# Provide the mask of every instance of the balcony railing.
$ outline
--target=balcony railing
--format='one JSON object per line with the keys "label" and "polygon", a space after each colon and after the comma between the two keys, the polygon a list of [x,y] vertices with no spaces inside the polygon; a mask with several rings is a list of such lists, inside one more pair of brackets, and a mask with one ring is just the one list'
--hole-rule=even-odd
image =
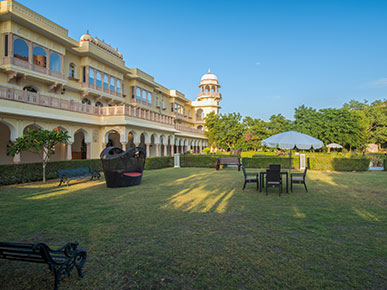
{"label": "balcony railing", "polygon": [[5,65],[14,65],[20,67],[39,73],[44,74],[61,79],[64,79],[64,74],[62,73],[47,69],[49,68],[38,66],[40,65],[33,64],[21,59],[11,56],[4,56],[2,60],[2,64]]}
{"label": "balcony railing", "polygon": [[133,97],[130,101],[130,103],[137,104],[149,107],[152,107],[152,103],[150,103],[146,101],[144,101],[140,99],[134,98],[133,100]]}
{"label": "balcony railing", "polygon": [[204,134],[203,130],[201,129],[194,128],[178,124],[176,124],[175,127],[177,130],[182,131],[195,133],[200,134]]}
{"label": "balcony railing", "polygon": [[52,108],[60,109],[74,112],[83,113],[100,116],[112,116],[123,115],[169,125],[174,125],[174,118],[148,110],[126,104],[120,106],[100,107],[84,104],[70,100],[61,99],[56,97],[43,95],[38,93],[35,93],[8,87],[0,86],[0,99],[4,99]]}
{"label": "balcony railing", "polygon": [[177,112],[173,112],[173,113],[177,118],[184,119],[184,115],[182,114]]}
{"label": "balcony railing", "polygon": [[84,88],[89,88],[98,91],[104,92],[104,93],[119,97],[122,97],[122,93],[118,93],[118,92],[108,89],[104,88],[101,86],[97,86],[96,84],[86,83],[81,83],[81,87]]}
{"label": "balcony railing", "polygon": [[204,96],[210,96],[217,97],[221,97],[221,93],[217,92],[200,92],[198,95],[199,97]]}

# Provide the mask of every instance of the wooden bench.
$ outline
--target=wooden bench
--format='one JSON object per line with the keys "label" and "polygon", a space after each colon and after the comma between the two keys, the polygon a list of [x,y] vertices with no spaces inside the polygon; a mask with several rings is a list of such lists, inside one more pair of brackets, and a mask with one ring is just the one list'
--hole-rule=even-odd
{"label": "wooden bench", "polygon": [[60,178],[60,182],[58,186],[61,186],[62,183],[67,183],[68,186],[70,181],[70,180],[91,178],[89,179],[91,180],[94,178],[100,178],[100,174],[96,171],[91,171],[93,170],[89,167],[82,167],[84,168],[67,169],[57,170],[57,172]]}
{"label": "wooden bench", "polygon": [[237,165],[238,167],[238,171],[240,171],[241,164],[240,162],[240,158],[236,157],[228,157],[226,158],[217,158],[216,165],[216,170],[218,170],[220,169],[220,165]]}
{"label": "wooden bench", "polygon": [[45,243],[38,243],[32,244],[26,243],[0,242],[0,259],[37,263],[48,264],[50,271],[55,275],[54,289],[57,290],[61,275],[66,274],[69,276],[73,268],[76,267],[79,276],[83,278],[82,268],[86,260],[87,252],[83,249],[77,248],[78,244],[77,242],[68,243],[61,248],[54,250],[50,249]]}

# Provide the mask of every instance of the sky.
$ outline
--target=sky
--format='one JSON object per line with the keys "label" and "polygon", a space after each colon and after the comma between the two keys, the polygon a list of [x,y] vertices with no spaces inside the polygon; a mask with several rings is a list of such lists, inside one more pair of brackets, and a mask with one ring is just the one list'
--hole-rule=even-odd
{"label": "sky", "polygon": [[387,98],[387,1],[326,0],[320,1],[275,0],[259,1],[230,0],[212,1],[177,1],[159,0],[143,1],[121,0],[109,1],[73,0],[59,1],[25,0],[20,3],[69,30],[69,36],[77,40],[88,30],[92,36],[103,40],[122,53],[127,67],[136,67],[153,76],[157,82],[170,89],[175,89],[185,94],[188,99],[195,100],[199,90],[200,77],[210,69],[218,78],[222,92],[221,113],[239,112],[243,116],[249,116],[267,121],[271,115],[280,113],[289,119],[293,119],[294,109],[302,104],[317,109],[339,107],[352,99],[372,101]]}

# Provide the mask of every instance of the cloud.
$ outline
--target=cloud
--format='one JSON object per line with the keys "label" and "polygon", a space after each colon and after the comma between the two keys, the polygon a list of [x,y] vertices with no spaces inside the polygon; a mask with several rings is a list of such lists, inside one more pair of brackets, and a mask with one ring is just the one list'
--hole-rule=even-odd
{"label": "cloud", "polygon": [[261,65],[261,62],[256,61],[258,62],[254,63],[258,66]]}
{"label": "cloud", "polygon": [[370,87],[377,88],[382,88],[387,87],[387,78],[381,78],[379,79],[368,83],[369,88]]}

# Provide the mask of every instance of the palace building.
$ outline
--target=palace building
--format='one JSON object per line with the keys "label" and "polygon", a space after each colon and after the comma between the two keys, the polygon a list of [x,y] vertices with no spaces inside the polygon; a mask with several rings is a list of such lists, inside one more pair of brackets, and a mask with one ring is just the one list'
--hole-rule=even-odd
{"label": "palace building", "polygon": [[51,160],[92,159],[99,158],[100,151],[108,145],[118,146],[124,149],[134,146],[143,146],[147,152],[147,156],[167,156],[188,151],[200,152],[208,144],[203,129],[205,115],[211,112],[219,113],[221,96],[217,77],[209,71],[201,78],[199,94],[194,102],[177,90],[169,89],[156,82],[153,77],[137,68],[127,68],[121,53],[103,41],[87,33],[81,36],[79,41],[70,38],[66,29],[62,27],[13,0],[0,1],[0,25],[1,29],[0,50],[1,57],[0,72],[0,164],[19,162],[36,162],[42,159],[30,152],[23,152],[13,158],[7,155],[7,145],[33,128],[41,128],[51,130],[58,129],[67,131],[70,137],[69,143],[57,145]]}

